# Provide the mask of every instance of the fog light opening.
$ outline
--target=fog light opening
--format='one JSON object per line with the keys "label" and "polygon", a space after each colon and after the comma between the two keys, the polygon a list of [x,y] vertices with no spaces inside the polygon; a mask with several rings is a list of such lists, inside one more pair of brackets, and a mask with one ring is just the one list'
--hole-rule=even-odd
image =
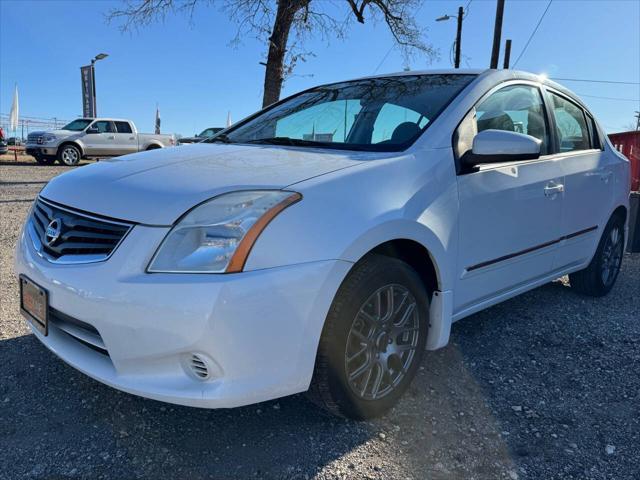
{"label": "fog light opening", "polygon": [[183,367],[189,375],[197,380],[204,381],[209,380],[212,376],[213,368],[212,361],[204,355],[199,353],[191,353],[183,358]]}

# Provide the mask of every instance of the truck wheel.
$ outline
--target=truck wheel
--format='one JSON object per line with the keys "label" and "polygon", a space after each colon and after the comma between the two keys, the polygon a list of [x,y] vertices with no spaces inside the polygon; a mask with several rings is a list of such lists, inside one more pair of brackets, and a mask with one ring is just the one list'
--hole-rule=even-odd
{"label": "truck wheel", "polygon": [[157,149],[161,148],[160,146],[156,145],[151,145],[147,147],[146,151],[148,151]]}
{"label": "truck wheel", "polygon": [[55,162],[55,158],[38,156],[34,156],[35,161],[40,165],[51,165]]}
{"label": "truck wheel", "polygon": [[426,343],[428,328],[429,299],[424,285],[417,273],[407,264],[397,259],[379,255],[370,255],[355,266],[339,289],[328,314],[319,345],[312,382],[308,395],[312,401],[336,415],[360,420],[380,416],[393,406],[408,387],[414,377],[421,362]]}
{"label": "truck wheel", "polygon": [[578,272],[569,275],[570,284],[573,289],[585,295],[597,297],[603,296],[609,293],[615,283],[621,266],[624,250],[624,219],[622,215],[614,215],[609,221],[605,228],[597,248],[595,255],[587,268]]}
{"label": "truck wheel", "polygon": [[58,153],[58,158],[59,162],[65,165],[70,166],[74,166],[78,165],[81,159],[81,153],[79,149],[75,145],[71,144],[66,144],[61,147]]}

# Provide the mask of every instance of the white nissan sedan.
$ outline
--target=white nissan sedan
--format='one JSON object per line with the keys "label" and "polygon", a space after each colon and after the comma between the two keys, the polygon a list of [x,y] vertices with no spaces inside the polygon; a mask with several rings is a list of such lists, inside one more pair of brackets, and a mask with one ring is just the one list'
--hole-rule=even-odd
{"label": "white nissan sedan", "polygon": [[452,322],[569,273],[572,288],[585,295],[602,296],[613,287],[621,264],[626,236],[630,178],[628,161],[613,148],[585,104],[567,89],[536,75],[508,70],[466,71],[401,72],[311,88],[272,105],[201,144],[130,155],[70,171],[48,182],[34,203],[18,243],[16,256],[21,308],[38,339],[67,363],[97,380],[124,391],[162,401],[205,408],[234,407],[305,391],[318,403],[337,415],[361,419],[382,414],[397,401],[414,377],[425,350],[447,346]]}

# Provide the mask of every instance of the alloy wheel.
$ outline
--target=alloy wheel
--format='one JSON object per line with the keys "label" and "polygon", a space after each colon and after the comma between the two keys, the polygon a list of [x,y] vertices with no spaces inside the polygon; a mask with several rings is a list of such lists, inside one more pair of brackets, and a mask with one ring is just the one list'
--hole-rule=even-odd
{"label": "alloy wheel", "polygon": [[79,160],[79,156],[77,150],[72,147],[66,147],[62,152],[62,160],[64,164],[72,166],[77,164]]}
{"label": "alloy wheel", "polygon": [[615,280],[622,261],[623,253],[623,236],[619,227],[615,225],[611,230],[606,240],[606,242],[602,251],[601,270],[601,278],[604,285],[609,286]]}
{"label": "alloy wheel", "polygon": [[345,370],[350,388],[359,397],[366,400],[377,400],[391,393],[400,383],[409,369],[415,357],[419,339],[419,314],[415,298],[405,286],[392,284],[380,288],[369,297],[360,308],[353,322],[347,338],[347,346],[345,352]]}

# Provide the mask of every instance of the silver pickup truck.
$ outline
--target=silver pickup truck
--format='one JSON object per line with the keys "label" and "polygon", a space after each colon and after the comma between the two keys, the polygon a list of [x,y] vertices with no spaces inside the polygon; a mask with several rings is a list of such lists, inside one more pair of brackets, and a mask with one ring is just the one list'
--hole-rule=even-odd
{"label": "silver pickup truck", "polygon": [[174,146],[176,143],[174,135],[138,133],[135,124],[128,120],[108,118],[81,118],[75,120],[58,130],[33,132],[28,135],[26,146],[26,153],[33,156],[39,164],[51,164],[57,160],[64,165],[73,166],[78,164],[82,158],[99,157],[112,157],[141,151]]}

